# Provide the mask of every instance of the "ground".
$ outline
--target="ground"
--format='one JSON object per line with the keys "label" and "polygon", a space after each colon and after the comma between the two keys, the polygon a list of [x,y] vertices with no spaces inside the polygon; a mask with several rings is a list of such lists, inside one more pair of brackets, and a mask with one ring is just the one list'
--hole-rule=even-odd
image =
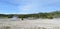
{"label": "ground", "polygon": [[27,19],[23,20],[18,20],[6,19],[0,19],[0,28],[5,27],[10,27],[12,29],[38,29],[42,28],[53,29],[53,28],[56,29],[60,29],[60,20],[58,19],[42,19],[30,20]]}

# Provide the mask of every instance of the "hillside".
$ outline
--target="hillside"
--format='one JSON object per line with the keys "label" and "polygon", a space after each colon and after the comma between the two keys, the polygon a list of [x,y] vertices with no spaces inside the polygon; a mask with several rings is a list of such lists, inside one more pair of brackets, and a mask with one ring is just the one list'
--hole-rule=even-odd
{"label": "hillside", "polygon": [[14,16],[18,16],[18,18],[26,18],[30,17],[37,18],[50,18],[48,19],[56,18],[60,18],[60,11],[55,11],[53,12],[46,13],[42,13],[30,14],[10,14],[8,15],[4,14],[0,14],[0,18],[4,17],[5,18],[12,18]]}

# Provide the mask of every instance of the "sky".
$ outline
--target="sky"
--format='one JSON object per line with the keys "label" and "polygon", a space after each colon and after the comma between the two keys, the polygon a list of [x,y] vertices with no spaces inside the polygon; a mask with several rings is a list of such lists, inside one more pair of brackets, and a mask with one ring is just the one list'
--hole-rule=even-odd
{"label": "sky", "polygon": [[0,14],[29,14],[42,12],[49,12],[56,11],[60,11],[60,0],[0,0]]}

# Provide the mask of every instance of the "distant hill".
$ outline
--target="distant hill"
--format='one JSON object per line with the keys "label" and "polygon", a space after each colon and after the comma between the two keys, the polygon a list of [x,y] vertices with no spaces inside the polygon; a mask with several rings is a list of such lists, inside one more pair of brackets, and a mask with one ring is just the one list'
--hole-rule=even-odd
{"label": "distant hill", "polygon": [[60,18],[60,11],[55,11],[53,12],[46,13],[42,13],[30,14],[10,14],[8,15],[4,14],[0,14],[0,18],[3,17],[8,18],[12,18],[14,16],[18,16],[18,18],[29,18],[29,17],[33,18],[31,17],[36,18],[50,18],[48,19],[56,18]]}

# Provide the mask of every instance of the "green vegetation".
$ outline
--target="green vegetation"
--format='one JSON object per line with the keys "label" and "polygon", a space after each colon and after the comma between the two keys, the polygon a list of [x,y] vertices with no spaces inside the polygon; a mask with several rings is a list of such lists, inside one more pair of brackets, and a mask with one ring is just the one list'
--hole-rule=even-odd
{"label": "green vegetation", "polygon": [[31,17],[36,18],[45,18],[43,19],[47,18],[52,19],[55,17],[55,18],[59,18],[60,16],[60,11],[57,11],[48,13],[43,13],[31,14],[10,14],[8,15],[4,14],[0,14],[0,18],[11,18],[16,15],[17,16],[19,17],[17,18],[28,18],[30,17],[33,18]]}

